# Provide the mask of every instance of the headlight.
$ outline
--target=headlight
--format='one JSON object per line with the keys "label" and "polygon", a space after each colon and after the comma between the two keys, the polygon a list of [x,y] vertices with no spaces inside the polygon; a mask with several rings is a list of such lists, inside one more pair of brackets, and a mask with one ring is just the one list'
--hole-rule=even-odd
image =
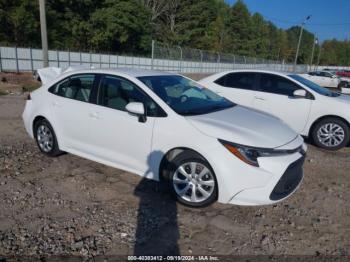
{"label": "headlight", "polygon": [[281,156],[282,155],[292,154],[298,152],[304,155],[305,151],[302,146],[292,150],[281,150],[275,149],[259,148],[246,146],[233,143],[222,140],[219,139],[219,142],[227,149],[238,158],[244,162],[253,166],[259,167],[258,160],[259,156],[260,157]]}

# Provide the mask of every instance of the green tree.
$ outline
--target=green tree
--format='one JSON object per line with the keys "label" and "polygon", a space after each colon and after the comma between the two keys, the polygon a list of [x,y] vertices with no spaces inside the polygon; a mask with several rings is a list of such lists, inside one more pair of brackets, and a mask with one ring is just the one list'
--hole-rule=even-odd
{"label": "green tree", "polygon": [[324,41],[322,45],[321,58],[321,64],[330,65],[339,65],[350,66],[350,42],[347,40],[341,41],[334,39],[330,40],[328,40]]}
{"label": "green tree", "polygon": [[[309,64],[311,57],[311,52],[314,40],[314,34],[313,34],[307,30],[304,30],[303,33],[301,41],[298,59],[297,63],[302,64]],[[295,51],[293,55],[293,59],[294,59],[295,53],[296,51],[301,28],[299,26],[295,26],[290,28],[286,31],[288,36],[288,40],[290,49],[294,49]],[[292,59],[289,60],[292,61]]]}
{"label": "green tree", "polygon": [[65,0],[47,0],[47,22],[49,46],[52,48],[65,49],[69,48],[82,50],[90,49],[89,40],[91,36],[91,29],[89,26],[90,16],[94,11],[103,6],[104,1],[94,0],[77,0],[73,1]]}
{"label": "green tree", "polygon": [[38,2],[30,0],[0,0],[0,20],[1,24],[0,35],[0,42],[7,44],[9,43],[14,44],[18,46],[36,46],[40,43],[39,22]]}
{"label": "green tree", "polygon": [[208,35],[208,31],[211,23],[215,20],[217,16],[216,3],[214,0],[182,0],[179,4],[177,16],[177,22],[175,26],[175,38],[172,42],[176,42],[181,45],[186,46],[198,48],[205,48],[208,46],[205,40],[207,39]]}
{"label": "green tree", "polygon": [[267,58],[269,53],[269,43],[270,45],[269,36],[269,27],[267,23],[264,19],[259,13],[255,13],[252,17],[251,19],[252,27],[252,33],[254,37],[253,37],[251,41],[252,43],[252,51],[249,55],[264,57],[262,58]]}
{"label": "green tree", "polygon": [[227,52],[227,48],[229,45],[230,37],[229,39],[228,28],[230,8],[223,0],[216,1],[217,9],[217,14],[216,19],[211,22],[208,28],[208,32],[204,40],[206,44],[206,50],[212,50],[218,52]]}
{"label": "green tree", "polygon": [[251,16],[247,7],[242,0],[238,0],[231,8],[230,13],[228,24],[228,33],[230,38],[227,52],[233,53],[241,55],[249,55],[252,53],[253,43],[252,39],[253,39]]}
{"label": "green tree", "polygon": [[99,50],[112,50],[123,51],[127,50],[130,52],[145,52],[150,46],[151,41],[150,36],[150,29],[148,25],[149,19],[149,13],[138,1],[122,0],[119,1],[107,0],[104,6],[92,13],[90,21],[90,30],[91,36],[89,41],[92,47]]}

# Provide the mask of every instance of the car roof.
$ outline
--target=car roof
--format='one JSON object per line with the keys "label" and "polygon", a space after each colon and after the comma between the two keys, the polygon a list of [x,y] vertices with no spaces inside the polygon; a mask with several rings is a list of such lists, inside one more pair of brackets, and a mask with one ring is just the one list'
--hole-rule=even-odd
{"label": "car roof", "polygon": [[153,76],[170,75],[178,75],[173,73],[164,71],[156,70],[143,69],[127,68],[97,68],[87,68],[83,69],[80,67],[76,67],[78,68],[71,67],[64,71],[64,73],[97,73],[112,74],[116,74],[120,73],[125,74],[132,77]]}
{"label": "car roof", "polygon": [[274,70],[270,70],[254,69],[239,69],[237,70],[231,70],[223,72],[221,72],[218,74],[225,73],[235,73],[242,72],[259,73],[269,73],[274,74],[288,76],[286,75],[295,74],[292,72],[286,72]]}

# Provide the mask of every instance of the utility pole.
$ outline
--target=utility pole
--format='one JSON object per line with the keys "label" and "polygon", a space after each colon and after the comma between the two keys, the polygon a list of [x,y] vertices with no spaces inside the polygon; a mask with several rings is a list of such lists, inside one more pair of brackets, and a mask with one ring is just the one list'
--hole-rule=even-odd
{"label": "utility pole", "polygon": [[278,49],[277,58],[277,62],[279,60],[281,48]]}
{"label": "utility pole", "polygon": [[42,45],[43,61],[43,65],[44,67],[48,67],[49,66],[48,57],[48,45],[47,36],[46,19],[45,0],[39,0],[40,19],[41,35]]}
{"label": "utility pole", "polygon": [[313,63],[314,55],[315,45],[318,44],[318,38],[317,40],[316,35],[314,35],[314,38],[312,50],[310,64],[310,70],[311,70]]}
{"label": "utility pole", "polygon": [[320,45],[319,50],[318,57],[316,70],[318,70],[319,64],[320,63],[321,51],[322,49]]}
{"label": "utility pole", "polygon": [[312,17],[311,16],[312,15],[307,16],[303,23],[301,25],[300,33],[298,42],[297,49],[295,57],[294,66],[294,71],[296,71],[297,60],[299,55],[299,51],[302,37],[302,33],[303,33],[304,26],[307,20],[308,20]]}
{"label": "utility pole", "polygon": [[154,56],[155,46],[155,42],[156,41],[152,40],[152,44],[151,55],[151,68],[153,71],[154,67]]}

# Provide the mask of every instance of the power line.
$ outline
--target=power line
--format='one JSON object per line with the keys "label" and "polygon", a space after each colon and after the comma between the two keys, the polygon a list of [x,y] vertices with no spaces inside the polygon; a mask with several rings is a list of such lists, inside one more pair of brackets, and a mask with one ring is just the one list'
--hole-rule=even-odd
{"label": "power line", "polygon": [[350,25],[350,22],[345,22],[347,23],[335,23],[331,24],[315,23],[311,23],[308,25],[315,26],[343,26]]}
{"label": "power line", "polygon": [[[308,23],[308,26],[341,26],[350,25],[350,22],[345,22],[341,23]],[[276,18],[272,17],[269,17],[265,16],[266,19],[271,20],[277,22],[289,24],[299,24],[302,22],[298,21],[290,21]]]}

